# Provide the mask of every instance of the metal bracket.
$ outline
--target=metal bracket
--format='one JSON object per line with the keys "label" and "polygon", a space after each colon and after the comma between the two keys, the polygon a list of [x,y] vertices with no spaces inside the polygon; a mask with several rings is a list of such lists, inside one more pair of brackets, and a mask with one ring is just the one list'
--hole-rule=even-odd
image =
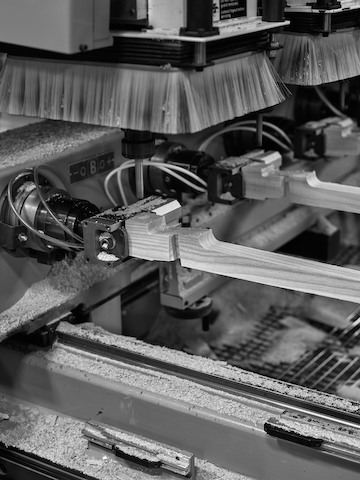
{"label": "metal bracket", "polygon": [[115,223],[110,219],[104,218],[97,216],[89,219],[83,222],[84,228],[85,251],[87,260],[96,260],[101,263],[105,263],[110,267],[114,267],[120,263],[129,256],[128,237],[124,227],[125,223],[123,220]]}
{"label": "metal bracket", "polygon": [[133,433],[129,432],[104,424],[92,421],[88,421],[83,431],[83,434],[90,444],[100,447],[108,451],[118,458],[133,463],[134,467],[139,466],[149,470],[149,473],[163,470],[188,479],[195,480],[195,467],[193,454]]}
{"label": "metal bracket", "polygon": [[167,215],[168,222],[174,221],[177,223],[180,216],[180,207],[179,203],[171,199],[164,199],[155,196],[151,196],[137,202],[133,205],[121,207],[115,207],[83,221],[83,228],[84,248],[87,261],[97,263],[106,264],[110,267],[115,267],[129,257],[129,241],[128,234],[126,230],[126,221],[141,213],[151,212],[157,215],[164,215],[168,209],[168,205],[172,205]]}
{"label": "metal bracket", "polygon": [[2,222],[0,222],[0,245],[9,250],[14,251],[21,247],[24,247],[27,239],[27,228],[21,225],[19,226],[12,226]]}
{"label": "metal bracket", "polygon": [[294,412],[286,411],[277,418],[270,418],[264,425],[264,430],[270,435],[281,439],[286,440],[317,449],[327,454],[360,464],[360,454],[359,450],[360,444],[360,430],[357,425],[349,426],[342,425],[305,414]]}
{"label": "metal bracket", "polygon": [[231,157],[218,161],[216,164],[211,166],[209,170],[208,181],[208,199],[212,202],[232,205],[240,198],[243,196],[243,183],[241,171],[241,168],[249,164],[249,159],[242,157]]}

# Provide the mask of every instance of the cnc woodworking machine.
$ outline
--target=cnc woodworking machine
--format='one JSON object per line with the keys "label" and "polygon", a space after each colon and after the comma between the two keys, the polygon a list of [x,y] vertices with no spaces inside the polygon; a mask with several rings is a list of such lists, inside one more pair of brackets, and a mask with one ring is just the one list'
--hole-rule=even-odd
{"label": "cnc woodworking machine", "polygon": [[[342,27],[356,29],[360,10],[356,2],[215,1],[155,0],[13,0],[0,6],[0,305],[0,475],[12,479],[165,479],[218,480],[331,479],[356,480],[360,467],[360,250],[359,243],[360,181],[359,77],[314,86],[284,85],[273,63],[283,46],[276,39],[300,20],[336,19]],[[328,28],[318,35],[330,36],[339,30]]]}

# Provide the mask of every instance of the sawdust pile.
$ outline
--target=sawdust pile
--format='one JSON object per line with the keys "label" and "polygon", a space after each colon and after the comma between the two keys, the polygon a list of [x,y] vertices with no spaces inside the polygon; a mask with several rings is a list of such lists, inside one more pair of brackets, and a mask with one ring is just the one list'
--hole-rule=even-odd
{"label": "sawdust pile", "polygon": [[46,278],[33,284],[25,293],[23,297],[14,305],[0,314],[0,340],[5,338],[40,315],[44,314],[54,308],[58,307],[82,292],[88,289],[96,283],[115,274],[118,270],[106,268],[100,265],[91,264],[86,262],[84,253],[80,252],[73,260],[66,259],[53,265],[51,270]]}
{"label": "sawdust pile", "polygon": [[87,290],[96,283],[101,281],[115,274],[116,269],[110,269],[106,268],[102,265],[86,262],[85,255],[82,251],[72,260],[64,260],[55,264],[54,265],[47,279],[49,286],[53,289],[67,295],[75,295],[82,291]]}
{"label": "sawdust pile", "polygon": [[311,326],[299,319],[291,316],[288,316],[281,320],[281,322],[286,328],[277,333],[274,339],[273,344],[262,357],[262,361],[274,365],[278,365],[282,363],[286,363],[290,364],[296,361],[305,354],[305,353],[314,349],[322,342],[326,339],[327,335],[325,332]]}
{"label": "sawdust pile", "polygon": [[[215,360],[205,357],[191,355],[182,351],[172,350],[162,346],[148,344],[130,337],[121,336],[110,333],[93,324],[71,325],[63,321],[58,327],[58,331],[99,342],[104,345],[111,345],[128,351],[132,351],[145,356],[210,375],[263,389],[280,393],[296,398],[328,406],[350,412],[359,412],[359,404],[346,399],[287,383],[261,375],[230,365],[223,361]],[[79,358],[72,360],[69,347],[66,347],[62,355],[59,348],[54,349],[46,355],[46,362],[57,360],[62,365],[67,364],[80,368]],[[184,398],[184,392],[174,384],[181,379],[172,379],[168,385],[167,395]],[[91,365],[87,354],[82,367],[92,373],[101,367],[101,361]],[[213,409],[222,407],[221,401],[214,402],[213,398],[207,408]],[[242,401],[239,411],[235,415],[247,415]],[[203,403],[206,395],[202,392],[196,401]],[[152,379],[144,388],[154,389],[154,383]],[[135,384],[139,388],[139,375],[134,378]],[[108,365],[104,373],[108,373]],[[121,369],[122,375],[125,369]],[[164,387],[160,391],[165,392]]]}
{"label": "sawdust pile", "polygon": [[341,397],[347,398],[355,401],[360,402],[360,381],[357,381],[353,383],[346,383],[340,384],[337,388],[337,394]]}
{"label": "sawdust pile", "polygon": [[[102,480],[112,480],[116,478],[125,478],[129,480],[147,480],[154,479],[153,475],[127,467],[106,455],[106,450],[102,457],[94,457],[92,453],[88,448],[88,443],[82,433],[85,423],[73,418],[42,412],[34,408],[14,403],[2,396],[0,403],[0,441],[7,446],[16,448],[23,452],[28,453],[78,474],[86,475],[90,478]],[[233,473],[202,460],[195,459],[196,471],[196,480],[252,480],[239,474]]]}
{"label": "sawdust pile", "polygon": [[309,301],[309,295],[277,288],[259,285],[239,280],[233,280],[228,282],[211,295],[213,302],[213,308],[215,320],[209,331],[203,331],[200,319],[185,320],[172,317],[163,309],[155,321],[152,329],[144,340],[150,343],[188,351],[195,354],[215,358],[216,356],[210,346],[216,347],[224,345],[238,345],[250,338],[256,325],[266,314],[271,306],[275,305],[284,309],[289,308],[300,317],[306,315],[310,309],[316,310]]}
{"label": "sawdust pile", "polygon": [[109,134],[121,134],[119,129],[69,122],[45,120],[41,122],[6,131],[0,134],[0,169],[15,165],[36,164],[42,163],[52,157],[56,156],[68,150],[86,146],[92,141],[97,140]]}

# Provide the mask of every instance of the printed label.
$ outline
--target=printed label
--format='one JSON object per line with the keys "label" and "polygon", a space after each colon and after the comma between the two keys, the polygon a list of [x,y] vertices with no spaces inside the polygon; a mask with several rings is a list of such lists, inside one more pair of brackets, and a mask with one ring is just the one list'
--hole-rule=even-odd
{"label": "printed label", "polygon": [[110,170],[114,169],[114,152],[107,152],[107,153],[96,155],[85,159],[79,162],[74,163],[69,165],[70,183],[74,183]]}
{"label": "printed label", "polygon": [[243,17],[247,15],[246,6],[247,0],[214,0],[213,5],[213,20],[214,22],[218,21]]}

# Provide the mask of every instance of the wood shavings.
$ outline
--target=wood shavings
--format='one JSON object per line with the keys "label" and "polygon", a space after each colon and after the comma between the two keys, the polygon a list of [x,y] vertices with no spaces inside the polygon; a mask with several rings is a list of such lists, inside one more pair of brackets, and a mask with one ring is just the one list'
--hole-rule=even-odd
{"label": "wood shavings", "polygon": [[354,400],[358,402],[360,402],[360,382],[358,381],[357,381],[353,383],[348,383],[340,384],[337,388],[337,394],[341,397],[342,397]]}
{"label": "wood shavings", "polygon": [[69,333],[76,336],[90,339],[105,345],[110,345],[138,353],[147,357],[165,361],[169,363],[211,375],[245,384],[297,398],[344,411],[358,413],[360,412],[360,405],[347,399],[342,398],[332,395],[311,390],[300,386],[293,385],[269,378],[231,366],[222,361],[215,361],[208,358],[198,357],[182,352],[169,349],[165,347],[150,345],[138,340],[128,337],[120,336],[111,334],[91,324],[84,324],[80,326],[74,326],[62,321],[58,328],[59,332]]}
{"label": "wood shavings", "polygon": [[35,317],[40,315],[51,308],[59,305],[69,298],[69,294],[56,290],[49,284],[47,278],[34,284],[27,290],[22,298],[14,305],[0,314],[0,339],[3,340],[12,332],[16,331]]}
{"label": "wood shavings", "polygon": [[292,363],[299,359],[305,353],[312,350],[326,339],[327,335],[322,331],[309,325],[297,318],[293,317],[285,317],[281,322],[288,328],[277,333],[271,347],[261,358],[265,363],[269,363],[273,365],[278,365],[282,363]]}
{"label": "wood shavings", "polygon": [[58,307],[65,302],[91,287],[96,283],[115,274],[117,269],[107,269],[100,265],[91,264],[86,262],[84,253],[79,253],[73,260],[67,259],[53,265],[50,272],[46,278],[33,284],[25,293],[23,297],[14,305],[0,314],[0,340],[5,338],[25,325],[30,322],[35,318],[47,312],[52,308]]}
{"label": "wood shavings", "polygon": [[313,296],[310,301],[306,306],[306,313],[309,318],[315,319],[323,324],[339,328],[346,328],[350,325],[349,316],[357,309],[358,305],[350,302],[346,302],[335,299]]}
{"label": "wood shavings", "polygon": [[216,360],[218,359],[218,358],[216,354],[211,348],[208,344],[207,342],[200,338],[195,338],[187,340],[183,350],[186,352],[190,353],[195,355],[202,356]]}
{"label": "wood shavings", "polygon": [[[170,448],[166,445],[141,436],[130,433],[107,425],[90,422],[84,431],[88,437],[95,433],[95,438],[100,438],[105,441],[109,441],[110,444],[115,444],[125,452],[136,457],[151,459],[152,461],[157,460],[161,460],[162,462],[177,466],[179,468],[184,468],[188,465],[189,457],[185,454],[177,449]],[[132,448],[134,448],[134,453],[130,452]]]}
{"label": "wood shavings", "polygon": [[[140,200],[132,204],[127,206],[115,207],[100,213],[93,217],[95,219],[104,219],[111,220],[114,222],[118,222],[126,220],[140,213],[147,213],[152,212],[156,213],[156,210],[161,211],[161,207],[166,207],[173,208],[174,202],[170,202],[166,199],[156,196],[151,196]],[[180,206],[176,201],[176,204]]]}
{"label": "wood shavings", "polygon": [[154,397],[160,404],[165,398],[168,403],[169,399],[192,410],[203,409],[225,416],[234,417],[252,425],[262,425],[268,417],[268,413],[260,409],[260,403],[252,400],[248,401],[242,397],[240,402],[239,396],[226,393],[200,384],[158,371],[150,370],[146,368],[131,366],[125,363],[91,354],[59,343],[47,352],[41,351],[35,352],[27,357],[27,362],[32,365],[51,370],[61,369],[66,367],[82,372],[86,379],[94,378],[94,382],[99,377],[122,385],[126,385],[137,392],[141,392]]}
{"label": "wood shavings", "polygon": [[[89,478],[103,480],[125,479],[130,480],[150,480],[155,477],[142,471],[130,468],[112,459],[105,455],[100,458],[93,458],[88,448],[88,443],[82,433],[85,423],[74,418],[59,416],[55,428],[53,422],[55,415],[41,412],[37,409],[15,403],[3,395],[0,399],[0,409],[7,412],[10,420],[8,429],[0,429],[0,441],[7,446],[17,448],[22,452],[32,454],[41,459],[47,460],[56,465],[79,474],[87,475]],[[196,480],[251,480],[250,478],[223,469],[203,460],[196,459]]]}
{"label": "wood shavings", "polygon": [[47,120],[4,132],[0,134],[0,169],[6,168],[10,166],[21,165],[31,162],[31,164],[40,164],[52,157],[57,156],[67,150],[77,148],[84,145],[88,145],[91,141],[96,140],[106,135],[118,133],[121,134],[118,129],[77,123]]}
{"label": "wood shavings", "polygon": [[89,288],[95,284],[113,275],[116,270],[109,270],[100,265],[90,263],[85,261],[85,254],[82,252],[76,256],[74,260],[65,260],[54,265],[48,278],[49,284],[56,290],[70,295],[74,295]]}
{"label": "wood shavings", "polygon": [[289,431],[298,433],[303,436],[321,439],[327,442],[353,449],[359,450],[360,446],[360,430],[349,427],[340,426],[325,421],[321,419],[307,418],[305,420],[299,415],[293,414],[295,415],[282,416],[277,420],[277,424]]}
{"label": "wood shavings", "polygon": [[96,466],[100,466],[98,467],[102,466],[103,462],[103,460],[101,459],[86,459],[86,463],[89,465]]}
{"label": "wood shavings", "polygon": [[351,357],[360,357],[360,345],[358,345],[351,348],[347,351],[347,354]]}
{"label": "wood shavings", "polygon": [[101,251],[103,252],[99,252],[97,256],[98,260],[106,262],[114,262],[119,260],[119,256],[118,258],[116,255],[105,252]]}
{"label": "wood shavings", "polygon": [[[211,295],[213,303],[213,309],[215,320],[209,331],[203,331],[200,319],[186,320],[177,319],[168,314],[165,310],[161,310],[153,323],[152,329],[144,339],[150,343],[177,349],[184,349],[188,352],[212,358],[217,358],[211,347],[225,344],[234,345],[242,341],[246,341],[255,325],[254,309],[249,307],[247,301],[243,303],[243,298],[247,296],[246,290],[243,295],[244,282],[238,281],[232,281],[227,283]],[[191,279],[193,276],[191,271],[187,276],[187,269],[181,269],[181,283],[185,283],[185,278]],[[189,293],[189,286],[185,288]]]}

